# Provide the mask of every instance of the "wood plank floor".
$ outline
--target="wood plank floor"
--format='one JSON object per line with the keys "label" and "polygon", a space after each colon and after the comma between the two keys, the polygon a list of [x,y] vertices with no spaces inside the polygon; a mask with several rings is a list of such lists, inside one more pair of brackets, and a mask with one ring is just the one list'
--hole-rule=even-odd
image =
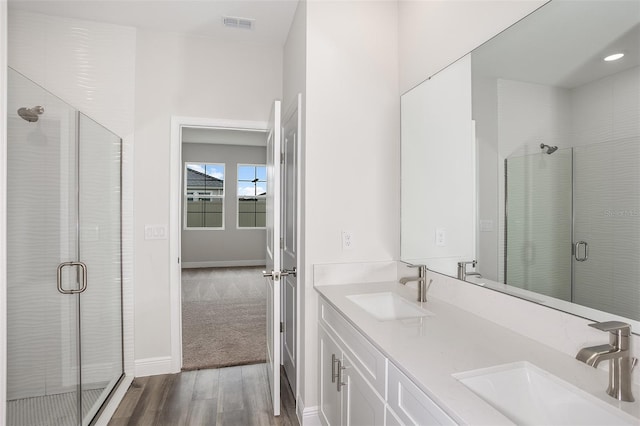
{"label": "wood plank floor", "polygon": [[198,426],[202,425],[247,426],[254,425],[295,426],[299,425],[295,412],[295,400],[283,374],[281,388],[281,415],[273,418],[267,379],[266,364],[256,364],[216,369],[188,371],[175,374],[135,378],[109,423],[110,426],[134,425]]}

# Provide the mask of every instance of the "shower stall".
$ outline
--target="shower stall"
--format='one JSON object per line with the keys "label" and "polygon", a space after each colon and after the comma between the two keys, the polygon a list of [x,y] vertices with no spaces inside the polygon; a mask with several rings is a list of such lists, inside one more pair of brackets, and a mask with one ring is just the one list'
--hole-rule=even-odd
{"label": "shower stall", "polygon": [[7,425],[86,425],[93,421],[123,376],[121,218],[121,138],[14,70],[8,68],[7,171]]}
{"label": "shower stall", "polygon": [[593,144],[556,149],[547,145],[539,146],[543,151],[505,159],[505,245],[503,265],[503,282],[532,291],[640,321],[640,265],[636,259],[640,249],[640,141],[637,136]]}

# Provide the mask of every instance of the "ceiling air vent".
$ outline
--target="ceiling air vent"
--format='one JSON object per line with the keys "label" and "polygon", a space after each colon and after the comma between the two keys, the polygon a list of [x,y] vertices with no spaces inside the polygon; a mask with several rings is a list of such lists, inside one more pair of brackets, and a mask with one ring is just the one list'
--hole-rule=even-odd
{"label": "ceiling air vent", "polygon": [[245,18],[225,16],[223,18],[223,23],[226,27],[243,29],[252,30],[254,23],[255,19]]}

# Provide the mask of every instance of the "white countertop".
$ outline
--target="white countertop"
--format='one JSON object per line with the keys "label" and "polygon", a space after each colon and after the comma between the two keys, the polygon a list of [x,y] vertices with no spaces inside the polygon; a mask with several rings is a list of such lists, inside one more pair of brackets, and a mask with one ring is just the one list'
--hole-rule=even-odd
{"label": "white countertop", "polygon": [[414,303],[436,315],[404,320],[378,321],[346,297],[347,295],[393,291],[413,302],[417,292],[395,282],[374,283],[315,286],[316,290],[353,325],[457,422],[461,424],[486,425],[513,424],[512,422],[457,380],[451,374],[520,361],[527,361],[593,395],[611,405],[619,408],[637,418],[640,425],[640,386],[634,386],[633,391],[636,401],[632,403],[617,401],[606,394],[608,379],[607,373],[586,365],[563,353],[431,296],[426,303]]}

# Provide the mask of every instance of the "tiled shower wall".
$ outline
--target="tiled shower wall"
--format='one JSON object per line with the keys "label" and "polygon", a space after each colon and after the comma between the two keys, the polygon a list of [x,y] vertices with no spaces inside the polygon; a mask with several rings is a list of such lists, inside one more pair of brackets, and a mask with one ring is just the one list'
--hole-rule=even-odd
{"label": "tiled shower wall", "polygon": [[[134,28],[50,16],[10,9],[8,30],[9,66],[13,68],[123,138],[123,278],[123,306],[125,345],[125,369],[132,372],[132,309],[133,305],[132,272],[132,254],[133,250],[132,233],[132,153],[133,145],[136,32]],[[31,390],[21,388],[18,382],[10,390],[9,398],[32,394]],[[46,346],[57,340],[53,337],[41,341],[37,352],[54,353],[53,347]],[[37,237],[25,240],[22,249],[27,257],[38,241]],[[99,339],[99,331],[87,329],[88,339]],[[30,353],[9,354],[9,357],[29,357],[34,355]],[[100,371],[103,366],[95,365],[93,371]],[[10,188],[19,194],[21,188]],[[52,282],[55,290],[55,270]],[[56,364],[56,360],[51,360],[50,364]],[[42,312],[46,316],[52,312]]]}

